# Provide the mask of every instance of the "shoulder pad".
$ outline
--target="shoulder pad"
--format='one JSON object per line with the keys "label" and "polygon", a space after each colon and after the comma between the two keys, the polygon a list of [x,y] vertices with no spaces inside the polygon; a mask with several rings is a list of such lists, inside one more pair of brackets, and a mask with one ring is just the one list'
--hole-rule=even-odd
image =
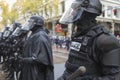
{"label": "shoulder pad", "polygon": [[102,61],[103,65],[108,66],[120,66],[120,55],[119,51],[120,53],[120,48],[112,50],[111,51],[105,54],[103,54]]}
{"label": "shoulder pad", "polygon": [[96,37],[103,33],[107,34],[111,33],[106,29],[105,30],[104,26],[98,25],[94,27],[87,33],[87,36],[94,37]]}
{"label": "shoulder pad", "polygon": [[96,40],[96,44],[97,48],[98,48],[103,52],[109,52],[111,50],[115,49],[120,48],[120,43],[118,39],[114,36],[106,34],[103,34],[99,36]]}

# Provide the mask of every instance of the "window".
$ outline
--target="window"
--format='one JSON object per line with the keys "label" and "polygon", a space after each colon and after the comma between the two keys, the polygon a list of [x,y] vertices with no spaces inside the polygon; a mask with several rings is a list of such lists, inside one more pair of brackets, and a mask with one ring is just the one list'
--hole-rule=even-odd
{"label": "window", "polygon": [[64,11],[64,7],[65,9],[64,4],[64,2],[61,2],[59,5],[59,15],[63,15],[62,14]]}
{"label": "window", "polygon": [[113,10],[112,6],[108,6],[107,9],[107,17],[112,17],[112,8]]}
{"label": "window", "polygon": [[101,16],[104,17],[105,17],[105,5],[102,5],[102,12]]}

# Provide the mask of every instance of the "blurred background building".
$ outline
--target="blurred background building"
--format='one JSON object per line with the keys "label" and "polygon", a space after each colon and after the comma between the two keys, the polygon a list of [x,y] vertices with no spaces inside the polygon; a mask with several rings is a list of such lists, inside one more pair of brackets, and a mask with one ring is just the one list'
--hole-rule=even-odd
{"label": "blurred background building", "polygon": [[103,11],[102,9],[102,13],[101,16],[97,17],[97,21],[103,24],[104,26],[105,24],[105,27],[109,29],[111,32],[112,30],[112,33],[116,35],[119,34],[120,34],[120,0],[101,0]]}
{"label": "blurred background building", "polygon": [[[108,30],[112,31],[112,33],[116,35],[119,34],[120,34],[120,0],[101,0],[103,11],[102,9],[102,14],[95,19],[98,21],[98,22],[103,24]],[[58,14],[57,16],[53,15],[55,14],[54,11],[55,13],[54,9],[51,18],[50,16],[48,17],[47,15],[47,17],[43,15],[45,17],[46,17],[47,22],[46,25],[49,29],[53,35],[64,36],[70,36],[71,34],[71,24],[69,25],[63,25],[59,23],[59,20],[63,13],[68,7],[71,3],[71,0],[60,0],[58,6],[59,4],[58,9]]]}
{"label": "blurred background building", "polygon": [[[50,30],[50,34],[53,36],[66,36],[70,37],[71,33],[71,24],[67,25],[60,24],[59,21],[59,20],[63,13],[69,6],[70,5],[72,0],[38,0],[16,0],[16,1],[11,8],[11,12],[8,14],[7,14],[7,10],[6,3],[5,3],[4,7],[1,3],[0,6],[3,14],[0,16],[4,17],[4,20],[2,21],[4,24],[5,25],[11,24],[16,21],[23,23],[26,21],[29,16],[34,15],[40,15],[44,17],[45,19],[45,26]],[[98,22],[103,24],[108,30],[112,31],[113,35],[114,33],[115,35],[120,34],[120,0],[100,0],[102,4],[103,10],[102,9],[102,14],[95,19],[98,21]],[[1,1],[3,2],[5,0],[0,0]],[[2,8],[5,7],[6,7],[6,8]],[[7,17],[5,16],[7,15]],[[7,20],[8,19],[10,20]]]}

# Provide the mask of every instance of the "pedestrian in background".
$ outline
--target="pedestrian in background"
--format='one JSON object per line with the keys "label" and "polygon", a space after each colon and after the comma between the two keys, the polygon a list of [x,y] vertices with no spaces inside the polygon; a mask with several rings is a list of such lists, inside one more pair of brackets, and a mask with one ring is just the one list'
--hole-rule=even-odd
{"label": "pedestrian in background", "polygon": [[70,42],[71,42],[69,37],[68,37],[65,42],[66,42],[66,48],[68,52],[70,48]]}

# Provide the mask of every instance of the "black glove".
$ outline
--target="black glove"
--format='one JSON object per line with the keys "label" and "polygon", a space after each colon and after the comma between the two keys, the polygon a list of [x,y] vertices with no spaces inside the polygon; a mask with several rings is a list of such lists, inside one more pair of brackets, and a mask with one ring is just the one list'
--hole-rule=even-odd
{"label": "black glove", "polygon": [[33,58],[32,57],[24,58],[19,56],[18,59],[19,62],[22,63],[32,63],[33,62]]}

